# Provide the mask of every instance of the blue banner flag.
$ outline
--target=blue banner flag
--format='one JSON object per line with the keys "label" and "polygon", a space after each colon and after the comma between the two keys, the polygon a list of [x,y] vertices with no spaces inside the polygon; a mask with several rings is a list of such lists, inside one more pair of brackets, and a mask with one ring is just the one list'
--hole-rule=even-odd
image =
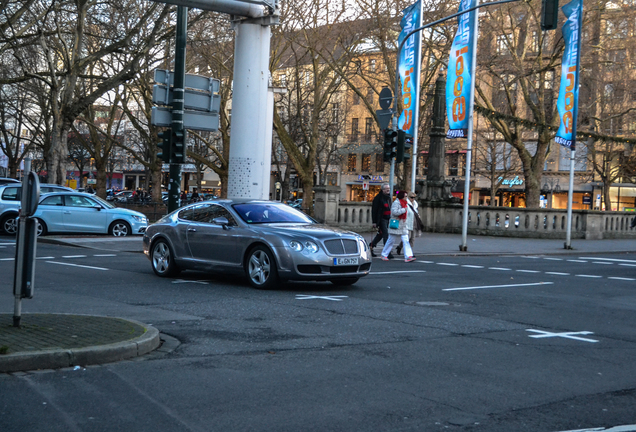
{"label": "blue banner flag", "polygon": [[[398,128],[405,131],[408,134],[414,135],[417,121],[415,117],[418,100],[419,88],[420,63],[419,58],[420,48],[421,32],[410,36],[404,44],[399,57],[399,70],[402,86],[401,90],[403,106],[403,110],[398,119]],[[398,39],[400,44],[408,33],[421,26],[421,0],[403,10],[403,17],[400,24],[402,29]]]}
{"label": "blue banner flag", "polygon": [[[469,103],[472,79],[471,75],[473,55],[473,41],[475,34],[477,12],[473,11],[458,16],[458,27],[457,32],[453,40],[449,57],[446,87],[446,96],[447,116],[449,124],[449,129],[447,133],[447,138],[468,138]],[[459,6],[459,12],[477,6],[477,0],[462,0]]]}
{"label": "blue banner flag", "polygon": [[562,60],[560,87],[557,105],[560,121],[560,125],[555,138],[555,142],[563,146],[575,149],[576,122],[578,109],[580,52],[583,5],[582,0],[572,0],[571,2],[563,6],[562,9],[567,19],[562,28],[565,44],[565,48]]}

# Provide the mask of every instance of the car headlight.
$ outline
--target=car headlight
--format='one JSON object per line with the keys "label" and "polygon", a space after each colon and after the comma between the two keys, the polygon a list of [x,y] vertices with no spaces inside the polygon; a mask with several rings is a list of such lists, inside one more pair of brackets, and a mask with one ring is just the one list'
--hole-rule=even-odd
{"label": "car headlight", "polygon": [[290,247],[294,250],[299,252],[303,249],[303,245],[300,242],[296,241],[291,241],[289,244]]}
{"label": "car headlight", "polygon": [[360,249],[362,251],[367,251],[368,246],[367,245],[366,241],[363,239],[359,239]]}
{"label": "car headlight", "polygon": [[139,222],[147,222],[147,218],[145,217],[133,215],[133,219]]}
{"label": "car headlight", "polygon": [[304,244],[305,248],[311,253],[315,253],[318,251],[318,247],[315,243],[310,241],[305,241]]}

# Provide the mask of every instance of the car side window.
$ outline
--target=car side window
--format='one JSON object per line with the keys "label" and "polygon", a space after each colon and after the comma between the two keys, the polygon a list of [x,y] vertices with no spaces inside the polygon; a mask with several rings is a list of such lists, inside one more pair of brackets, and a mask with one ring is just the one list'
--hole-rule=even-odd
{"label": "car side window", "polygon": [[206,223],[213,223],[214,218],[222,217],[226,217],[228,220],[230,226],[235,226],[237,225],[235,220],[229,212],[223,207],[219,205],[213,204],[207,204],[203,205],[194,207],[193,212],[193,220],[197,222]]}
{"label": "car side window", "polygon": [[42,200],[39,205],[52,206],[63,206],[63,203],[62,196],[57,195],[59,196],[54,196],[48,197]]}
{"label": "car side window", "polygon": [[226,217],[229,222],[229,226],[237,226],[237,222],[231,214],[227,209],[223,207],[218,205],[214,205],[215,209],[215,213],[212,219],[220,217]]}
{"label": "car side window", "polygon": [[193,216],[193,213],[192,208],[186,208],[188,209],[181,210],[178,214],[178,218],[184,220],[192,220]]}
{"label": "car side window", "polygon": [[71,207],[94,207],[95,205],[93,201],[85,197],[80,196],[67,195],[65,198],[65,205]]}
{"label": "car side window", "polygon": [[13,187],[9,187],[5,188],[2,194],[2,198],[3,200],[12,201],[19,201],[21,198],[21,188]]}

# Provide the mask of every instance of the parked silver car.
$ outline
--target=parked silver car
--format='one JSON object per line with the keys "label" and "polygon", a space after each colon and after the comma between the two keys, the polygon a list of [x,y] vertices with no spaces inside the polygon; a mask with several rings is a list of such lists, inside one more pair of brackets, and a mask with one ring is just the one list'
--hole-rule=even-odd
{"label": "parked silver car", "polygon": [[355,233],[319,224],[305,214],[283,203],[252,200],[214,200],[196,203],[182,208],[166,216],[148,227],[143,237],[144,252],[150,260],[154,272],[160,276],[173,276],[186,269],[235,271],[244,272],[252,286],[265,289],[274,287],[278,280],[326,280],[338,285],[351,285],[370,272],[371,264],[371,253],[363,237]]}
{"label": "parked silver car", "polygon": [[[15,235],[17,230],[17,219],[21,204],[21,193],[22,185],[19,183],[11,183],[0,186],[0,230],[10,235]],[[65,191],[74,191],[70,188],[54,184],[40,184],[40,191],[41,195],[49,193]]]}

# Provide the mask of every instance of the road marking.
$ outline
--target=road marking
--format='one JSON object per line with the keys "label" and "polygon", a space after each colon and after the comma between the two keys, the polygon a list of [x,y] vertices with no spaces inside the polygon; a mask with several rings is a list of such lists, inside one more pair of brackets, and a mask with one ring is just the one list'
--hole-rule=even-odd
{"label": "road marking", "polygon": [[452,263],[437,263],[437,265],[448,266],[458,266],[458,264]]}
{"label": "road marking", "polygon": [[115,254],[96,254],[92,256],[96,257],[114,257],[118,255]]}
{"label": "road marking", "polygon": [[390,274],[409,273],[423,273],[427,271],[423,270],[406,270],[404,271],[395,271],[375,272],[370,272],[369,274],[373,275]]}
{"label": "road marking", "polygon": [[303,295],[297,294],[296,297],[297,300],[318,299],[328,300],[333,301],[341,301],[345,298],[348,298],[348,296],[341,295],[331,296],[321,296],[307,295]]}
{"label": "road marking", "polygon": [[636,260],[619,259],[611,258],[583,257],[579,257],[580,259],[584,259],[602,261],[622,262],[635,263],[636,265]]}
{"label": "road marking", "polygon": [[595,264],[610,265],[612,265],[615,263],[611,262],[607,262],[595,261],[591,263]]}
{"label": "road marking", "polygon": [[0,261],[12,261],[16,258],[1,258]]}
{"label": "road marking", "polygon": [[484,267],[485,266],[473,265],[462,265],[462,267],[469,268],[474,268],[483,269]]}
{"label": "road marking", "polygon": [[487,269],[496,270],[507,271],[511,271],[511,269],[509,268],[490,267]]}
{"label": "road marking", "polygon": [[45,257],[36,257],[36,259],[54,259],[56,258],[52,256],[49,256]]}
{"label": "road marking", "polygon": [[48,263],[61,265],[72,266],[76,267],[92,269],[101,270],[105,271],[110,269],[105,268],[90,266],[73,264],[69,263],[58,262],[52,261],[45,261]]}
{"label": "road marking", "polygon": [[623,266],[636,267],[636,264],[630,264],[620,263],[617,265]]}
{"label": "road marking", "polygon": [[573,430],[567,431],[560,431],[563,432],[636,432],[636,424],[634,425],[629,425],[617,426],[607,429],[603,427],[584,429]]}
{"label": "road marking", "polygon": [[602,278],[602,276],[596,275],[590,275],[578,274],[574,276],[580,277],[591,278]]}
{"label": "road marking", "polygon": [[188,280],[177,279],[172,281],[173,284],[182,283],[194,283],[206,285],[210,283],[207,281],[189,280]]}
{"label": "road marking", "polygon": [[0,243],[0,246],[7,246],[14,245],[17,243]]}
{"label": "road marking", "polygon": [[616,277],[608,277],[608,279],[619,280],[632,281],[636,280],[635,278]]}
{"label": "road marking", "polygon": [[85,258],[88,256],[84,255],[72,255],[68,256],[62,256],[62,258]]}
{"label": "road marking", "polygon": [[513,287],[532,286],[552,284],[554,282],[537,282],[539,283],[517,284],[500,285],[484,286],[480,286],[466,287],[456,288],[442,289],[442,291],[447,291],[470,290],[476,289],[499,288]]}
{"label": "road marking", "polygon": [[576,336],[574,335],[584,335],[595,334],[589,331],[573,332],[568,332],[556,333],[539,330],[531,329],[526,329],[526,331],[539,333],[541,334],[535,335],[529,335],[529,337],[534,338],[538,338],[559,337],[588,342],[593,343],[599,342],[597,340],[589,339]]}
{"label": "road marking", "polygon": [[429,264],[434,264],[434,262],[433,261],[417,260],[417,262]]}
{"label": "road marking", "polygon": [[516,272],[531,273],[540,273],[540,271],[536,270],[526,270],[520,269],[515,271],[518,271]]}
{"label": "road marking", "polygon": [[541,257],[535,256],[522,256],[522,258],[531,259],[538,259]]}
{"label": "road marking", "polygon": [[547,260],[560,261],[564,260],[561,258],[557,258],[546,257],[543,259]]}
{"label": "road marking", "polygon": [[556,275],[564,275],[562,276],[570,275],[569,273],[555,272],[545,272],[545,274]]}
{"label": "road marking", "polygon": [[570,262],[585,263],[589,262],[585,260],[570,259],[566,261]]}

